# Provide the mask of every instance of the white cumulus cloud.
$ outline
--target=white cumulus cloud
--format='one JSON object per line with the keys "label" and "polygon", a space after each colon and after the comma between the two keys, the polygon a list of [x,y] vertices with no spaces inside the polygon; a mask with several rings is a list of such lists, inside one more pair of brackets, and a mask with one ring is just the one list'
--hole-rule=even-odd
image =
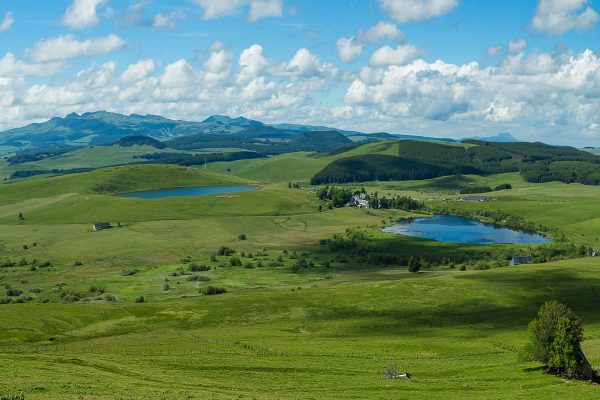
{"label": "white cumulus cloud", "polygon": [[420,21],[443,15],[453,10],[458,4],[458,0],[377,0],[384,11],[394,20],[399,23],[405,23],[415,21]]}
{"label": "white cumulus cloud", "polygon": [[386,45],[380,48],[373,53],[369,62],[371,66],[403,65],[416,57],[419,52],[418,48],[410,44],[406,44],[404,45],[399,45],[395,48]]}
{"label": "white cumulus cloud", "polygon": [[272,17],[278,17],[283,15],[283,0],[191,0],[203,9],[203,19],[208,20],[230,16],[249,8],[246,16],[247,20],[252,22],[263,18]]}
{"label": "white cumulus cloud", "polygon": [[137,82],[145,78],[154,72],[155,68],[155,62],[151,59],[147,59],[145,60],[141,60],[134,64],[129,65],[125,71],[121,75],[121,80],[125,82]]}
{"label": "white cumulus cloud", "polygon": [[6,31],[7,30],[11,28],[14,22],[14,20],[12,12],[8,11],[7,11],[4,16],[4,17],[0,23],[0,32]]}
{"label": "white cumulus cloud", "polygon": [[532,26],[536,30],[550,34],[559,35],[567,31],[575,29],[578,30],[585,30],[590,28],[598,22],[599,16],[597,12],[589,6],[590,0],[539,0],[534,18],[533,17]]}
{"label": "white cumulus cloud", "polygon": [[152,20],[152,27],[158,29],[172,29],[177,27],[177,20],[185,17],[185,14],[181,11],[175,10],[177,11],[173,11],[162,13],[156,14]]}
{"label": "white cumulus cloud", "polygon": [[72,4],[67,9],[63,17],[63,24],[69,28],[80,29],[98,25],[99,21],[97,11],[98,7],[106,4],[107,0],[74,0]]}
{"label": "white cumulus cloud", "polygon": [[366,45],[383,40],[391,40],[399,42],[404,42],[404,33],[394,24],[384,22],[380,22],[367,30],[360,29],[357,34],[351,37],[341,37],[336,43],[336,47],[339,57],[342,61],[347,63],[352,62],[361,54]]}
{"label": "white cumulus cloud", "polygon": [[118,50],[125,46],[126,42],[114,33],[104,37],[80,41],[73,34],[68,34],[49,39],[43,39],[37,42],[33,48],[25,50],[26,56],[36,62],[46,62],[64,60],[82,56],[90,56],[110,53]]}
{"label": "white cumulus cloud", "polygon": [[283,15],[283,4],[282,0],[255,0],[250,2],[250,8],[247,17],[248,21],[256,21],[263,18],[272,17],[279,17]]}

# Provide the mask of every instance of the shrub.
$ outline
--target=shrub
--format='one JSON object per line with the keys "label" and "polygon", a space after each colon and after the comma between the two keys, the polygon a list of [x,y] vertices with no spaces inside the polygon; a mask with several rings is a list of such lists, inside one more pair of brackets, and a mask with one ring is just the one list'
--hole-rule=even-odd
{"label": "shrub", "polygon": [[394,362],[390,362],[384,368],[382,372],[382,374],[383,378],[388,379],[396,379],[399,375],[400,374],[399,369],[396,363]]}
{"label": "shrub", "polygon": [[62,300],[66,302],[76,302],[80,300],[81,299],[81,295],[78,293],[70,291],[63,291],[61,295]]}
{"label": "shrub", "polygon": [[40,262],[39,267],[44,268],[51,267],[52,265],[50,261],[45,261],[41,263]]}
{"label": "shrub", "polygon": [[216,295],[226,293],[226,289],[218,287],[208,286],[208,287],[200,289],[199,293],[202,295]]}
{"label": "shrub", "polygon": [[270,267],[281,267],[285,264],[281,261],[277,260],[273,260],[268,263],[269,268]]}
{"label": "shrub", "polygon": [[36,294],[41,292],[42,290],[39,288],[33,288],[28,291],[31,293],[32,293]]}
{"label": "shrub", "polygon": [[131,276],[136,274],[140,271],[137,269],[129,269],[127,270],[123,270],[121,273],[122,276]]}
{"label": "shrub", "polygon": [[187,281],[192,281],[190,282],[199,281],[210,281],[211,279],[211,278],[206,276],[200,275],[191,275],[186,278]]}
{"label": "shrub", "polygon": [[230,256],[234,254],[236,250],[223,246],[218,249],[217,254],[220,256]]}
{"label": "shrub", "polygon": [[494,191],[507,190],[511,190],[512,188],[512,186],[510,184],[506,183],[505,184],[501,184],[495,187],[494,190]]}
{"label": "shrub", "polygon": [[460,271],[466,271],[467,269],[468,268],[464,265],[463,264],[460,268]]}
{"label": "shrub", "polygon": [[212,267],[204,265],[200,265],[193,263],[188,267],[188,271],[193,272],[201,272],[210,271]]}
{"label": "shrub", "polygon": [[22,290],[16,289],[7,289],[6,292],[6,296],[13,297],[19,296],[23,293]]}
{"label": "shrub", "polygon": [[249,262],[247,262],[244,264],[244,268],[249,269],[255,268],[254,267],[253,263]]}
{"label": "shrub", "polygon": [[113,295],[109,294],[105,294],[104,299],[105,300],[111,302],[115,301],[118,299]]}
{"label": "shrub", "polygon": [[231,257],[229,261],[229,265],[233,267],[236,266],[242,266],[242,263],[240,259],[236,257]]}
{"label": "shrub", "polygon": [[135,303],[144,303],[145,301],[144,296],[140,296],[135,298]]}
{"label": "shrub", "polygon": [[243,233],[239,235],[238,238],[238,239],[244,241],[242,240],[247,240],[247,238],[246,234]]}
{"label": "shrub", "polygon": [[581,321],[566,305],[553,301],[544,303],[539,310],[537,318],[529,323],[530,340],[525,350],[530,359],[536,360],[545,363],[550,371],[557,374],[562,374],[573,377],[576,375],[576,367],[582,363],[583,359],[581,355],[580,344],[583,339],[583,329]]}
{"label": "shrub", "polygon": [[210,261],[213,262],[217,262],[217,258],[215,254],[212,254],[210,257]]}
{"label": "shrub", "polygon": [[165,291],[165,292],[170,290],[171,288],[169,284],[168,283],[164,283],[166,284],[163,284],[162,290]]}

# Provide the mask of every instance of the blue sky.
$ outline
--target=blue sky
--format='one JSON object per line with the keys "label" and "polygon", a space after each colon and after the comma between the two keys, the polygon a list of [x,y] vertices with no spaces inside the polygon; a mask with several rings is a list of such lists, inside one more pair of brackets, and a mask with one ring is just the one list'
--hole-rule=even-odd
{"label": "blue sky", "polygon": [[495,134],[506,130],[523,139],[565,144],[597,145],[600,134],[600,52],[599,4],[594,0],[261,0],[58,0],[54,1],[0,0],[0,125],[2,130],[59,115],[103,109],[124,113],[154,113],[173,118],[199,120],[211,114],[242,115],[268,122],[287,122],[334,125],[343,128],[452,137]]}

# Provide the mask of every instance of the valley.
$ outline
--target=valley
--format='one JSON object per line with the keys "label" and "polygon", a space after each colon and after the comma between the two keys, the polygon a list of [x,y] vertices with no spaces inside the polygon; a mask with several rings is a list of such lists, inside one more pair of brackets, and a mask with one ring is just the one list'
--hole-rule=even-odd
{"label": "valley", "polygon": [[[0,392],[25,393],[27,399],[79,396],[86,398],[160,398],[168,393],[180,398],[270,398],[293,397],[338,398],[402,396],[409,392],[413,398],[484,398],[498,392],[515,397],[589,396],[597,390],[593,383],[562,380],[544,373],[536,364],[518,358],[527,337],[527,323],[544,300],[555,299],[568,303],[584,320],[586,329],[585,352],[593,366],[600,364],[600,323],[594,310],[600,290],[597,278],[598,258],[575,255],[578,246],[598,247],[599,187],[578,184],[526,182],[518,172],[487,175],[457,175],[426,180],[345,183],[341,186],[386,196],[405,195],[423,202],[425,210],[331,208],[319,199],[309,179],[333,160],[365,154],[395,154],[404,142],[373,142],[335,154],[302,152],[191,167],[154,164],[135,164],[55,176],[37,176],[0,185],[0,259],[15,262],[0,268],[0,281],[12,304],[1,304],[0,357],[11,373],[0,384]],[[476,245],[443,243],[380,231],[398,220],[442,211],[475,216],[485,221],[499,213],[522,216],[523,220],[548,230],[553,243],[543,245]],[[258,190],[225,194],[155,199],[121,198],[118,193],[174,187],[223,186],[230,185],[260,186]],[[511,189],[484,194],[491,200],[483,202],[459,201],[462,187],[510,185]],[[395,362],[414,376],[409,382],[389,382],[379,376],[388,362]],[[536,254],[534,264],[508,268],[510,256]],[[403,264],[409,256],[421,259],[421,273],[411,275]],[[110,221],[113,229],[92,231],[92,223]],[[215,296],[203,294],[216,289],[225,292]],[[271,382],[267,391],[261,385],[266,379]]]}

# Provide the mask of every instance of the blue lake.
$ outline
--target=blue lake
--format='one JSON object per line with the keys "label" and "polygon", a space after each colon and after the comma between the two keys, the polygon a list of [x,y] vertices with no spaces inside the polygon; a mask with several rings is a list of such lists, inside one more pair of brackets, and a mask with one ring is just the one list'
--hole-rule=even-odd
{"label": "blue lake", "polygon": [[199,187],[169,188],[126,193],[117,195],[120,197],[150,199],[156,199],[172,197],[182,197],[197,196],[221,194],[255,190],[259,187],[253,186],[203,186]]}
{"label": "blue lake", "polygon": [[383,228],[383,232],[388,232],[410,236],[434,240],[442,242],[466,244],[539,244],[551,242],[548,238],[538,234],[520,231],[485,223],[475,220],[462,217],[445,215],[437,215],[433,217],[418,218],[399,222],[392,226]]}

